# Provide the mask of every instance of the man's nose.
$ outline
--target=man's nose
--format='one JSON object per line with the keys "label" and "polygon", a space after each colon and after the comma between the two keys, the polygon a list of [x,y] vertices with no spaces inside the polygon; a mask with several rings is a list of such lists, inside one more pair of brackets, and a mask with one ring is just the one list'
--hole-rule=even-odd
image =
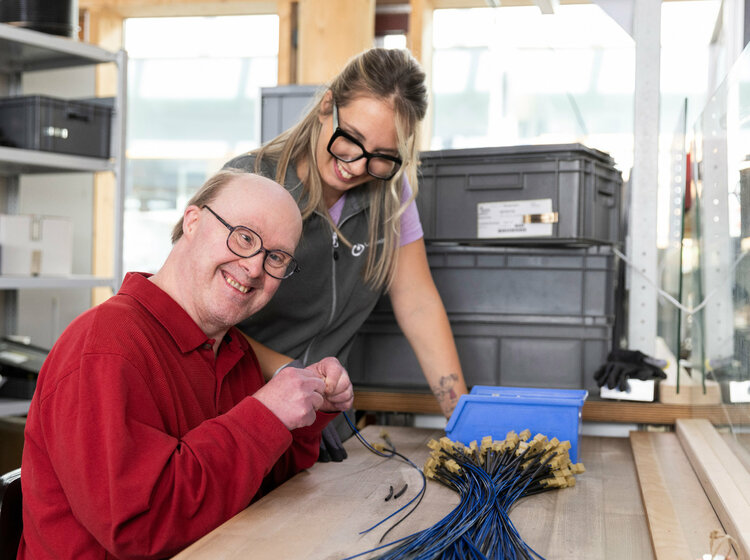
{"label": "man's nose", "polygon": [[262,250],[254,256],[239,259],[240,266],[247,272],[250,277],[256,278],[265,274],[264,268],[264,264],[266,253]]}

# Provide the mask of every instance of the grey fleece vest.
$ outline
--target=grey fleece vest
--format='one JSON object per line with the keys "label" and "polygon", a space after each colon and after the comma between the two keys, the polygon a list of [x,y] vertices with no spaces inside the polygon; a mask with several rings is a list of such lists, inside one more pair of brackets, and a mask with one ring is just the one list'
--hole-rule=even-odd
{"label": "grey fleece vest", "polygon": [[[370,314],[382,292],[373,290],[364,284],[362,272],[365,265],[368,236],[368,199],[366,189],[357,187],[348,192],[338,227],[351,243],[351,247],[339,242],[327,220],[318,213],[314,213],[304,221],[302,237],[295,254],[301,270],[281,283],[279,289],[268,304],[256,314],[237,325],[243,332],[274,350],[309,364],[328,356],[335,356],[344,364],[357,331]],[[289,164],[284,186],[303,207],[302,186],[294,165]],[[244,155],[231,160],[224,166],[254,171],[254,156]],[[263,161],[263,174],[271,178],[275,178],[275,164]]]}

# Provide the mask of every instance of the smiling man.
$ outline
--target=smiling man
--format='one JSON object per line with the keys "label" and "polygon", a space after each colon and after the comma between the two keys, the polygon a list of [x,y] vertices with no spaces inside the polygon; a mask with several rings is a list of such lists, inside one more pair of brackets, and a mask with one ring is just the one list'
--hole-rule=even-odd
{"label": "smiling man", "polygon": [[28,417],[22,467],[24,526],[19,559],[160,558],[171,556],[237,513],[265,492],[316,462],[321,431],[337,413],[352,406],[353,394],[348,375],[336,359],[329,357],[304,369],[285,368],[265,383],[255,356],[244,337],[233,325],[261,309],[271,298],[283,280],[299,270],[293,255],[301,233],[301,218],[295,200],[274,181],[236,170],[225,170],[210,178],[191,200],[173,233],[173,249],[157,274],[128,273],[118,294],[74,320],[57,341],[42,369]]}

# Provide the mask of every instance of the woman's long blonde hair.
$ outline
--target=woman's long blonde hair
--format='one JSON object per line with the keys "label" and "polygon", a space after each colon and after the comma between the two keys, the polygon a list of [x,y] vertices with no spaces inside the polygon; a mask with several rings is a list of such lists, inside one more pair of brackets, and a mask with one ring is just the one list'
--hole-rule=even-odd
{"label": "woman's long blonde hair", "polygon": [[[399,247],[400,219],[408,204],[414,200],[418,191],[417,177],[419,134],[419,124],[427,111],[427,94],[424,72],[408,50],[373,48],[354,57],[331,83],[319,92],[312,109],[297,125],[281,134],[254,152],[256,156],[255,170],[260,173],[263,158],[267,157],[277,163],[276,181],[283,184],[288,165],[307,160],[308,174],[303,184],[305,205],[301,212],[304,220],[315,211],[327,218],[343,243],[351,245],[332,222],[323,198],[322,182],[317,163],[316,150],[321,128],[319,115],[332,113],[332,104],[326,101],[326,94],[329,90],[338,107],[344,107],[357,97],[365,95],[392,103],[395,111],[398,150],[403,163],[396,175],[388,181],[374,179],[356,188],[367,189],[370,201],[368,248],[363,280],[375,289],[388,288],[393,279]],[[401,203],[402,181],[405,175],[413,193],[407,202]],[[383,238],[382,247],[378,250],[379,238]]]}

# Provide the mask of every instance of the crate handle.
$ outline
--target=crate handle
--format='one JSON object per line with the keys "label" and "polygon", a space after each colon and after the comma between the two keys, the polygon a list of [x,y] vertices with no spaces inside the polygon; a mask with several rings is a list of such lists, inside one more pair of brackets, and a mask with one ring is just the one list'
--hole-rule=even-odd
{"label": "crate handle", "polygon": [[532,214],[527,214],[523,215],[523,224],[529,224],[538,223],[547,224],[558,223],[558,212],[548,212],[550,213]]}
{"label": "crate handle", "polygon": [[601,196],[607,199],[605,202],[605,206],[611,207],[615,205],[614,193],[606,190],[600,189],[596,189],[597,195]]}
{"label": "crate handle", "polygon": [[520,173],[494,173],[490,174],[471,174],[466,176],[466,190],[476,190],[521,189],[524,187]]}
{"label": "crate handle", "polygon": [[85,122],[89,122],[91,119],[90,115],[77,112],[74,110],[68,110],[66,115],[68,119],[73,120],[77,120]]}

